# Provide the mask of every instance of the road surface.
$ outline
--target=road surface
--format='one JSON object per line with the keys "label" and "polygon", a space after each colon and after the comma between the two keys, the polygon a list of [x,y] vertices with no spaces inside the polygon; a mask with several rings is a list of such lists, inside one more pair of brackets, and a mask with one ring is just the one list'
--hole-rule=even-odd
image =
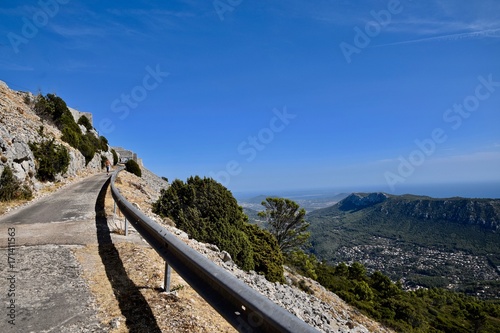
{"label": "road surface", "polygon": [[96,224],[96,204],[99,193],[108,178],[105,174],[98,174],[61,189],[55,193],[31,204],[0,217],[0,270],[2,279],[0,283],[1,306],[0,315],[0,332],[108,332],[97,320],[96,311],[89,289],[81,275],[82,269],[75,257],[74,250],[84,245],[97,243]]}

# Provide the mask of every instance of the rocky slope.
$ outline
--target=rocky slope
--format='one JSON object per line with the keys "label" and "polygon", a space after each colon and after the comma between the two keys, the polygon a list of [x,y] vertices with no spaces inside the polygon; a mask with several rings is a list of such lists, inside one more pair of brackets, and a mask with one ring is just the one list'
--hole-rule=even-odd
{"label": "rocky slope", "polygon": [[[35,158],[29,146],[29,142],[41,142],[40,129],[43,125],[45,136],[55,139],[58,144],[62,144],[69,150],[70,162],[67,172],[62,175],[57,175],[56,182],[65,182],[74,177],[84,176],[101,171],[101,154],[112,160],[112,155],[110,151],[97,154],[86,166],[84,157],[80,152],[61,140],[61,132],[53,125],[43,121],[33,110],[35,96],[29,92],[22,92],[11,90],[4,82],[0,81],[0,175],[5,167],[9,166],[13,171],[16,178],[37,192],[50,184],[40,182],[35,178],[36,172]],[[79,112],[72,110],[74,114]]]}

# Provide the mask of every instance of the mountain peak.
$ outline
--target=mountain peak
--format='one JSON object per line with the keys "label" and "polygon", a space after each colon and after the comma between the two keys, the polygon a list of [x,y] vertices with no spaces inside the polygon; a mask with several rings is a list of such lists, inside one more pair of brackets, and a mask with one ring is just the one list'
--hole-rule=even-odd
{"label": "mountain peak", "polygon": [[338,204],[340,209],[345,211],[352,210],[357,210],[372,206],[383,202],[389,198],[388,194],[381,192],[375,192],[373,193],[353,193],[344,199]]}

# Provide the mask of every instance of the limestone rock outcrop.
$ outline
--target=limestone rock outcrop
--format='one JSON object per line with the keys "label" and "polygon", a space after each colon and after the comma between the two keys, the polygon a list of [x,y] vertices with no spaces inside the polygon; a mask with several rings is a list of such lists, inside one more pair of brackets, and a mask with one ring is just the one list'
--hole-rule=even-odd
{"label": "limestone rock outcrop", "polygon": [[[4,81],[0,81],[0,175],[7,165],[12,169],[15,177],[36,191],[45,186],[36,179],[36,161],[28,143],[33,142],[40,142],[44,139],[41,134],[41,128],[45,137],[54,138],[57,143],[65,146],[68,150],[70,157],[70,161],[67,173],[56,176],[56,181],[63,181],[68,178],[86,174],[101,172],[101,155],[105,156],[112,161],[113,157],[110,151],[96,153],[93,159],[86,165],[84,156],[77,150],[61,140],[62,133],[52,124],[42,119],[34,111],[35,96],[31,93],[11,90]],[[70,109],[74,117],[79,114],[78,110]],[[81,113],[91,119],[91,113]]]}

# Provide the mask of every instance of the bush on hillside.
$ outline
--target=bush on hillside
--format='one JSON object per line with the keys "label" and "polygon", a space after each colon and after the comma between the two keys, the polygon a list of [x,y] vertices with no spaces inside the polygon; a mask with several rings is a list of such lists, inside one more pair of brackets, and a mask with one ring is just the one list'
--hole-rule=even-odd
{"label": "bush on hillside", "polygon": [[125,163],[126,172],[127,171],[134,174],[139,177],[143,176],[142,175],[142,172],[140,166],[134,160],[130,160]]}
{"label": "bush on hillside", "polygon": [[193,238],[199,241],[217,245],[222,250],[227,251],[238,266],[245,270],[255,270],[264,274],[269,281],[283,281],[283,259],[276,241],[270,233],[248,223],[248,219],[229,190],[213,179],[196,177],[188,178],[186,183],[176,179],[168,189],[162,190],[161,196],[153,206],[153,211],[161,216],[170,218],[175,221],[177,227],[186,232]]}
{"label": "bush on hillside", "polygon": [[57,174],[62,174],[66,172],[68,168],[70,160],[70,157],[66,147],[54,143],[54,139],[50,140],[47,140],[40,143],[30,143],[29,145],[35,157],[37,172],[36,178],[42,181],[54,181]]}
{"label": "bush on hillside", "polygon": [[32,199],[32,192],[30,188],[25,185],[22,185],[20,181],[14,176],[12,170],[9,166],[5,166],[5,167],[0,177],[0,201],[4,202],[13,200],[22,199]]}
{"label": "bush on hillside", "polygon": [[245,224],[244,227],[245,232],[248,236],[252,247],[253,254],[254,268],[253,270],[264,274],[269,281],[285,283],[283,275],[283,267],[284,259],[281,251],[279,251],[279,246],[275,237],[269,232],[255,225],[249,224]]}
{"label": "bush on hillside", "polygon": [[45,119],[48,119],[53,120],[54,105],[47,100],[43,95],[39,94],[36,98],[35,101],[34,110],[36,114]]}
{"label": "bush on hillside", "polygon": [[111,149],[111,151],[113,158],[113,165],[117,165],[117,164],[119,161],[118,155],[114,149]]}
{"label": "bush on hillside", "polygon": [[92,130],[93,128],[93,127],[89,119],[84,115],[78,119],[78,120],[77,124],[80,125],[84,126],[87,130],[88,131]]}
{"label": "bush on hillside", "polygon": [[[79,150],[85,158],[87,164],[93,159],[96,153],[108,150],[108,140],[102,136],[98,138],[92,133],[88,132],[84,135],[79,126],[75,121],[65,102],[59,97],[48,93],[46,97],[39,95],[36,100],[35,107],[35,112],[41,116],[50,118],[62,133],[62,140],[68,143],[74,148]],[[88,129],[92,129],[92,125],[87,117],[83,116],[78,120]]]}
{"label": "bush on hillside", "polygon": [[98,140],[99,144],[99,146],[100,150],[104,151],[108,151],[109,147],[108,148],[109,143],[107,139],[103,136],[100,136]]}

